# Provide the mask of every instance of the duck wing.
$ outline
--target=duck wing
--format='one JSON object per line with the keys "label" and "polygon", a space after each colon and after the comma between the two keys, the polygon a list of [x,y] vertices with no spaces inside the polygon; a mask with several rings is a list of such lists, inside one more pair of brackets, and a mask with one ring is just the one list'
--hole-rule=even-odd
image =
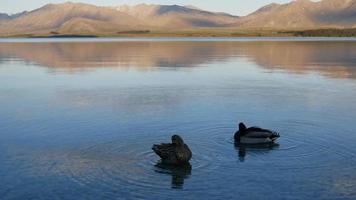
{"label": "duck wing", "polygon": [[279,137],[279,134],[276,132],[271,131],[271,130],[259,128],[260,127],[252,127],[250,128],[249,128],[245,131],[247,132],[245,136],[247,137],[254,138],[275,138]]}
{"label": "duck wing", "polygon": [[247,129],[247,131],[252,132],[264,132],[273,133],[273,131],[267,129],[263,129],[259,127],[251,127]]}
{"label": "duck wing", "polygon": [[188,146],[185,143],[184,146],[180,148],[177,148],[175,154],[176,152],[176,156],[177,160],[184,163],[185,162],[189,162],[190,158],[191,160],[192,154],[192,153]]}
{"label": "duck wing", "polygon": [[173,156],[171,155],[174,155],[175,149],[175,148],[172,144],[168,144],[162,143],[164,144],[157,145],[153,145],[152,149],[157,155],[163,159],[167,159]]}

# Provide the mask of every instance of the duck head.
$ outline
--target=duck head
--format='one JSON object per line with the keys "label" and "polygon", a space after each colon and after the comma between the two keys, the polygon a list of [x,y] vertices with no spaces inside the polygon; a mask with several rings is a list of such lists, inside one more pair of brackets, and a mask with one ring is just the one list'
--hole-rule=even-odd
{"label": "duck head", "polygon": [[175,146],[180,146],[184,145],[184,142],[182,138],[178,135],[173,135],[171,139],[172,140],[172,144],[177,145]]}
{"label": "duck head", "polygon": [[240,122],[242,123],[239,123],[239,131],[243,131],[247,129],[247,128],[244,123]]}
{"label": "duck head", "polygon": [[241,138],[241,136],[243,136],[246,129],[247,131],[247,128],[244,123],[240,122],[239,125],[239,130],[235,133],[234,138],[236,142],[240,142]]}

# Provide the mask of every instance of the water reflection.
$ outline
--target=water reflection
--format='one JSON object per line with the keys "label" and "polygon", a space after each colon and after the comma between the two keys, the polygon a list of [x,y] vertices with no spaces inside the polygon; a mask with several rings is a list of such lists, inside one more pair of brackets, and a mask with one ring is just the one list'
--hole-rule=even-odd
{"label": "water reflection", "polygon": [[[355,199],[356,136],[355,131],[356,108],[355,99],[356,83],[351,80],[344,81],[316,76],[291,76],[280,71],[297,74],[310,72],[338,78],[355,78],[355,45],[351,42],[183,42],[134,42],[90,43],[22,43],[0,44],[0,148],[2,153],[0,157],[1,199],[115,199],[119,198],[134,199],[177,199],[183,197],[190,199],[235,199],[237,195],[243,199]],[[157,156],[150,150],[153,144],[168,137],[173,132],[183,133],[194,153],[191,167],[181,169],[157,165]],[[232,137],[237,119],[274,128],[283,134],[277,146],[269,147],[234,146]],[[48,73],[48,69],[65,73]],[[111,67],[104,70],[95,70],[100,67]],[[90,74],[81,72],[90,70]]]}
{"label": "water reflection", "polygon": [[155,165],[155,172],[162,174],[167,174],[172,176],[171,185],[172,188],[177,189],[182,189],[184,184],[185,179],[187,179],[190,177],[192,169],[192,166],[189,164],[182,166],[180,166],[168,165],[160,162]]}
{"label": "water reflection", "polygon": [[113,67],[128,68],[133,67],[143,70],[148,70],[155,67],[169,67],[173,68],[184,67],[194,67],[215,62],[221,62],[243,57],[248,59],[264,69],[271,70],[284,70],[290,73],[300,74],[314,72],[330,77],[337,78],[356,78],[356,49],[355,42],[350,41],[338,42],[304,42],[300,41],[240,42],[164,42],[139,41],[135,42],[88,42],[84,43],[80,42],[58,43],[0,43],[0,62],[19,59],[31,63],[36,63],[54,70],[64,70],[67,72],[77,72],[102,67]]}
{"label": "water reflection", "polygon": [[241,144],[235,143],[235,148],[238,153],[239,161],[244,163],[246,155],[248,152],[255,155],[258,154],[263,154],[267,153],[272,150],[280,148],[278,143],[265,144],[261,144],[251,145]]}

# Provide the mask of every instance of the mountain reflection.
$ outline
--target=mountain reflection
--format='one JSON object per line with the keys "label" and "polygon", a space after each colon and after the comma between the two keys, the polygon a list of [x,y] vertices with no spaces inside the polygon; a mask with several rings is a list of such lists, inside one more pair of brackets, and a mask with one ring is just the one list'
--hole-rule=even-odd
{"label": "mountain reflection", "polygon": [[215,62],[219,63],[242,57],[247,58],[261,67],[268,70],[284,70],[289,73],[300,74],[314,72],[330,77],[337,78],[356,78],[356,46],[354,42],[294,42],[290,41],[278,42],[164,42],[140,41],[138,42],[67,42],[55,43],[0,43],[0,62],[3,63],[12,59],[19,59],[29,63],[33,63],[53,69],[58,69],[70,72],[76,71],[80,71],[102,67],[113,67],[128,68],[132,67],[140,69],[148,70],[155,67],[170,67],[174,68],[185,67],[194,67]]}

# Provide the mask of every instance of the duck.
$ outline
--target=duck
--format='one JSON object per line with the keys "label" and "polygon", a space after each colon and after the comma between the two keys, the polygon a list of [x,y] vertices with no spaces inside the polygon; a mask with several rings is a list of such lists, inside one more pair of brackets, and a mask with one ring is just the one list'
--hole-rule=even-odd
{"label": "duck", "polygon": [[189,162],[192,157],[192,153],[190,149],[187,144],[185,144],[182,138],[178,135],[173,135],[171,138],[172,143],[167,143],[157,144],[153,145],[152,150],[161,158],[161,162],[165,164],[176,165],[189,165]]}
{"label": "duck", "polygon": [[257,127],[253,127],[247,128],[245,124],[242,122],[240,123],[239,124],[239,130],[235,133],[234,138],[236,143],[241,144],[271,144],[275,142],[280,136],[277,132],[266,129],[264,129]]}

